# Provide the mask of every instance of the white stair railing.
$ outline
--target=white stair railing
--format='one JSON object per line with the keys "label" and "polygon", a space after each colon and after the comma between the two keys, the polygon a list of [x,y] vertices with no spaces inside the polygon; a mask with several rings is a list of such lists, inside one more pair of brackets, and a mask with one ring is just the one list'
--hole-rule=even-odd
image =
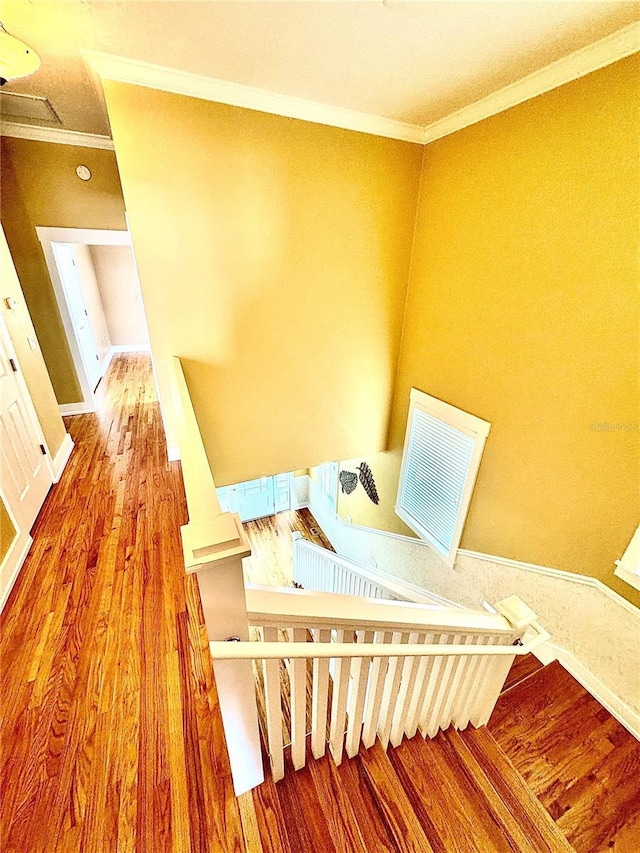
{"label": "white stair railing", "polygon": [[306,590],[351,595],[367,598],[407,601],[438,607],[450,607],[457,608],[461,606],[426,591],[411,583],[376,571],[314,544],[294,534],[293,553],[293,579]]}
{"label": "white stair railing", "polygon": [[[389,601],[369,601],[351,596],[254,586],[246,589],[249,624],[259,627],[263,642],[210,643],[212,657],[216,659],[262,661],[268,747],[273,778],[277,781],[285,774],[281,685],[281,661],[288,666],[291,727],[291,759],[295,770],[305,766],[307,733],[311,735],[311,752],[316,759],[325,754],[327,725],[330,750],[336,764],[341,762],[345,749],[350,758],[379,739],[384,749],[416,734],[431,737],[451,725],[461,730],[470,723],[477,727],[487,722],[516,655],[525,654],[550,637],[537,623],[537,616],[515,595],[496,605],[497,614],[474,613]],[[514,645],[529,629],[535,636],[523,645]],[[308,661],[312,684],[310,704],[307,693]],[[277,641],[284,634],[289,641]]]}

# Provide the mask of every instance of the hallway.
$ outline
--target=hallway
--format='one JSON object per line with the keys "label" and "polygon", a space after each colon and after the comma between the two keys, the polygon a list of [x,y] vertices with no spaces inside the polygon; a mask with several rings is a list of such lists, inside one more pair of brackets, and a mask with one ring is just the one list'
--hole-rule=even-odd
{"label": "hallway", "polygon": [[164,434],[148,355],[116,356],[98,390],[99,412],[66,419],[76,447],[59,484],[53,487],[32,532],[35,542],[2,614],[0,655],[2,734],[0,752],[3,785],[0,817],[2,853],[165,851],[245,850],[238,805],[233,794],[196,583],[184,575],[179,529],[187,517],[179,463],[167,463]]}

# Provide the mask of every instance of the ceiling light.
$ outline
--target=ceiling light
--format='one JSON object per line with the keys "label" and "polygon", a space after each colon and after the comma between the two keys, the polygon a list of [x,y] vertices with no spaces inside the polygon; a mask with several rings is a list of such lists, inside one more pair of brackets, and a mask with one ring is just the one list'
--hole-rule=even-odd
{"label": "ceiling light", "polygon": [[40,66],[40,57],[27,45],[7,32],[0,22],[0,86],[4,85],[8,80],[27,76],[35,72]]}

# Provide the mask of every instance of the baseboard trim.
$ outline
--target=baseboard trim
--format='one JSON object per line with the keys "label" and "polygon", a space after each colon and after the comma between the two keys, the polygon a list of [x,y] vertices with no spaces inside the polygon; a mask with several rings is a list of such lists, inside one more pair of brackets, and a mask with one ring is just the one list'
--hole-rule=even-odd
{"label": "baseboard trim", "polygon": [[546,665],[556,660],[604,707],[640,742],[640,714],[625,703],[614,693],[570,652],[563,648],[549,641],[534,650],[534,654],[540,662]]}
{"label": "baseboard trim", "polygon": [[101,367],[103,375],[104,376],[114,356],[119,353],[150,352],[150,348],[149,344],[140,343],[142,344],[120,345],[111,346],[101,363]]}
{"label": "baseboard trim", "polygon": [[167,447],[167,457],[169,462],[181,461],[180,448],[177,446],[173,446],[171,447]]}
{"label": "baseboard trim", "polygon": [[117,353],[149,352],[150,348],[149,344],[141,343],[137,344],[121,345],[116,345],[112,346],[110,351],[112,356]]}
{"label": "baseboard trim", "polygon": [[0,612],[2,612],[27,556],[33,542],[32,537],[25,533],[18,533],[3,561],[0,570],[0,578],[2,577],[9,566],[13,563],[13,568],[9,570],[10,572],[7,580],[3,582],[0,592]]}
{"label": "baseboard trim", "polygon": [[62,443],[55,455],[51,463],[53,479],[53,483],[58,483],[74,448],[74,443],[69,433],[66,433]]}
{"label": "baseboard trim", "polygon": [[61,416],[68,416],[91,413],[95,411],[94,404],[84,401],[81,402],[66,404],[60,404],[59,409]]}

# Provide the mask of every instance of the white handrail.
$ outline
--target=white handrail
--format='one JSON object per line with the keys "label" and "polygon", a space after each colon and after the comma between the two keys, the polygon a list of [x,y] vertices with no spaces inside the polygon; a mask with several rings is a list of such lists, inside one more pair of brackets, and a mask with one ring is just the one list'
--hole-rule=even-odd
{"label": "white handrail", "polygon": [[318,591],[345,594],[354,594],[374,598],[394,598],[427,605],[464,608],[440,596],[430,593],[409,582],[382,573],[308,541],[300,536],[294,537],[294,580],[310,591]]}
{"label": "white handrail", "polygon": [[247,611],[250,624],[259,626],[272,625],[278,627],[312,625],[343,629],[371,628],[375,630],[459,631],[496,634],[501,633],[508,637],[515,637],[513,624],[500,614],[478,611],[459,610],[455,608],[448,609],[426,604],[378,599],[371,599],[332,593],[320,593],[283,587],[272,587],[252,584],[246,586]]}
{"label": "white handrail", "polygon": [[[432,608],[411,603],[285,589],[253,588],[247,591],[249,621],[262,632],[263,641],[214,642],[209,645],[213,659],[218,662],[262,661],[266,734],[273,777],[276,782],[285,774],[283,727],[290,730],[292,764],[297,770],[306,764],[307,721],[311,720],[311,746],[314,759],[323,756],[327,742],[336,764],[340,764],[344,750],[351,757],[378,739],[384,750],[419,731],[427,738],[450,726],[484,725],[489,719],[513,661],[549,639],[549,634],[538,624],[536,615],[515,595],[498,603],[494,614]],[[283,712],[281,691],[286,682],[290,713]],[[288,671],[288,679],[281,680],[282,662]]]}
{"label": "white handrail", "polygon": [[363,643],[355,644],[351,643],[279,642],[210,642],[211,655],[214,659],[255,660],[317,658],[397,657],[400,651],[403,657],[441,656],[520,656],[528,654],[540,645],[550,639],[550,635],[536,623],[536,636],[522,645],[446,645],[402,644],[399,650],[398,645],[389,644]]}

